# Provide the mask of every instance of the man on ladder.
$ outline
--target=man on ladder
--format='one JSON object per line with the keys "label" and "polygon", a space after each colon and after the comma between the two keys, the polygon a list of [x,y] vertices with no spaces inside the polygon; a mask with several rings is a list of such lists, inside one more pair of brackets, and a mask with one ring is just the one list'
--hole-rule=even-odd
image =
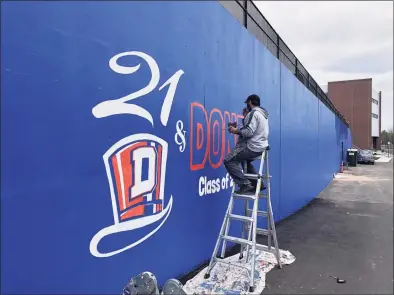
{"label": "man on ladder", "polygon": [[[236,128],[233,124],[229,123],[229,132],[240,135],[240,140],[235,147],[224,160],[225,167],[235,183],[240,187],[236,192],[234,185],[229,202],[216,244],[204,277],[206,279],[210,278],[210,273],[214,266],[217,262],[228,264],[248,269],[249,275],[249,292],[254,292],[255,284],[255,280],[256,258],[259,250],[273,252],[276,258],[279,268],[281,268],[280,253],[276,233],[270,195],[270,179],[268,159],[268,149],[269,151],[268,138],[269,131],[268,124],[268,114],[264,109],[260,107],[260,98],[256,95],[250,95],[245,102],[248,108],[248,112],[244,120],[244,125],[241,129]],[[245,262],[244,265],[224,260],[227,241],[241,245],[240,258]],[[241,238],[229,235],[230,223],[231,219],[243,222]],[[234,214],[233,210],[235,199],[240,199],[244,201],[245,206],[244,215]],[[268,229],[257,228],[257,220],[258,216],[268,219]],[[257,243],[257,234],[268,235],[268,246],[262,245]],[[262,211],[258,209],[259,200],[266,199],[266,211]],[[260,157],[260,165],[258,173],[252,165],[252,161]],[[261,192],[263,178],[267,183],[266,194]],[[218,251],[222,243],[221,258],[217,257]],[[247,162],[242,172],[240,165]],[[265,173],[263,173],[264,163],[266,167]],[[274,248],[271,244],[271,237],[274,243]],[[246,253],[246,259],[242,259]]]}
{"label": "man on ladder", "polygon": [[[224,164],[227,171],[239,188],[235,193],[242,194],[254,194],[255,190],[256,190],[257,180],[251,181],[245,177],[241,169],[240,164],[246,161],[247,165],[247,173],[254,174],[258,174],[252,164],[253,160],[261,155],[264,150],[268,147],[268,136],[269,132],[268,119],[268,112],[260,106],[260,97],[254,94],[248,97],[246,101],[248,113],[244,119],[245,125],[239,129],[230,125],[229,132],[240,136],[240,143],[228,154],[224,160]],[[263,185],[262,190],[265,188]]]}

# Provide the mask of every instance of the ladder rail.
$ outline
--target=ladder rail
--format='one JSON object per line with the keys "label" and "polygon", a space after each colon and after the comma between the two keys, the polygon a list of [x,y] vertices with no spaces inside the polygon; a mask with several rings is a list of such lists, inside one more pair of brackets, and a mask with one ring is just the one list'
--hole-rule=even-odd
{"label": "ladder rail", "polygon": [[[254,273],[255,269],[256,255],[256,248],[257,224],[258,198],[259,186],[259,182],[257,186],[258,188],[256,192],[256,198],[254,202],[253,213],[253,217],[254,221],[252,225],[253,230],[252,241],[252,251],[251,256],[252,261],[251,262],[252,264],[250,274],[250,285],[248,286],[252,286],[252,289],[254,289],[254,278],[255,274]],[[259,178],[258,182],[262,180],[260,179]]]}
{"label": "ladder rail", "polygon": [[[270,231],[272,230],[271,223],[271,217],[272,215],[268,209],[271,202],[270,195],[270,177],[267,177],[266,184],[267,182],[267,189],[266,187],[267,193],[266,203],[267,209],[267,217],[268,215],[267,222],[267,227],[268,231]],[[268,249],[271,250],[272,243],[271,236],[269,233],[268,238]],[[269,163],[267,155],[266,158],[266,170],[269,171]]]}
{"label": "ladder rail", "polygon": [[[229,218],[229,214],[231,214],[233,206],[234,200],[233,198],[230,198],[229,204],[230,202],[229,210],[226,215],[225,220],[226,220],[225,233],[224,235],[227,236],[229,231],[230,223],[231,219]],[[225,253],[227,242],[228,241],[224,240],[222,246],[221,257],[223,258],[225,257]]]}
{"label": "ladder rail", "polygon": [[[274,241],[274,245],[276,249],[275,254],[278,263],[278,267],[282,269],[282,265],[280,259],[280,255],[278,243],[276,234],[275,223],[273,217],[273,213],[271,201],[270,190],[270,180],[271,179],[267,178],[267,196],[268,204],[267,209],[269,217],[268,219],[269,227],[273,232],[273,233],[272,237]],[[266,170],[269,171],[269,163],[268,158],[267,156],[266,163]],[[269,250],[271,250],[271,240],[271,235],[269,235]]]}
{"label": "ladder rail", "polygon": [[[247,245],[246,248],[246,262],[248,262],[250,257],[250,245]],[[248,238],[249,242],[251,240],[252,230],[252,226],[250,223],[248,226]],[[252,211],[252,215],[251,213],[252,218],[254,218],[253,215],[253,209]],[[248,201],[248,205],[249,207],[249,203]]]}
{"label": "ladder rail", "polygon": [[[246,238],[246,228],[248,224],[246,223],[242,223],[242,229],[241,236],[243,239]],[[248,213],[247,205],[248,201],[246,199],[244,202],[244,214],[245,216],[249,216]],[[241,245],[240,250],[240,254],[239,259],[242,259],[243,257],[244,247],[245,249],[244,245]]]}
{"label": "ladder rail", "polygon": [[[219,237],[216,242],[215,247],[206,272],[205,277],[208,278],[211,270],[213,266],[215,259],[214,259],[216,256],[219,249],[220,243],[221,241],[220,236],[223,234],[225,226],[226,220],[226,218],[223,221],[221,228]],[[229,211],[231,205],[231,202],[229,202],[226,212],[226,217]],[[232,189],[232,193],[234,193],[235,189],[235,184]]]}
{"label": "ladder rail", "polygon": [[254,221],[252,225],[253,234],[252,235],[252,252],[251,256],[252,261],[251,262],[252,264],[250,274],[250,287],[251,285],[253,289],[254,287],[254,278],[255,274],[254,273],[255,269],[256,255],[257,224],[257,220],[258,204],[259,196],[261,185],[261,178],[263,170],[264,163],[267,153],[265,149],[261,157],[260,167],[259,167],[257,183],[255,195],[256,199],[255,197],[253,208],[253,213],[252,217]]}

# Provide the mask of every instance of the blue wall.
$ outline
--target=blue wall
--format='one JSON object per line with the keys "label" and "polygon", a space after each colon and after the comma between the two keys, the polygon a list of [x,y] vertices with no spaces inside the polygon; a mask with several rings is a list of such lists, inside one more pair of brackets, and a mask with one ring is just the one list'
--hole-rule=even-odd
{"label": "blue wall", "polygon": [[[229,197],[231,187],[221,160],[236,139],[221,129],[239,115],[245,98],[252,93],[258,93],[270,114],[270,158],[272,178],[272,200],[276,221],[285,218],[314,198],[330,181],[339,168],[342,142],[346,148],[351,146],[350,130],[315,97],[217,2],[44,2],[40,3],[2,2],[1,111],[1,293],[94,294],[118,293],[130,277],[147,269],[157,275],[160,284],[170,277],[176,277],[190,270],[210,257]],[[116,55],[131,51],[143,52],[152,58],[153,76],[146,60],[137,56],[121,57],[118,62],[123,68],[110,67],[109,60]],[[100,110],[94,107],[105,101],[126,97],[148,85],[150,80],[153,88],[127,104],[109,102]],[[204,193],[205,180],[223,185],[219,192]],[[139,203],[133,204],[128,196],[144,192]],[[181,142],[185,135],[185,150],[175,142]],[[95,237],[103,236],[95,250]]]}

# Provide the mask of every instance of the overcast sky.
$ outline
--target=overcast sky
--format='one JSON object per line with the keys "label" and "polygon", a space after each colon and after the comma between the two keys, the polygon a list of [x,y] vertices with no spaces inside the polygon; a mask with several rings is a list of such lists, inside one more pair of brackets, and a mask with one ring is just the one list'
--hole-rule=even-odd
{"label": "overcast sky", "polygon": [[325,85],[330,81],[346,80],[364,78],[373,78],[373,88],[378,91],[382,91],[382,130],[393,128],[393,2],[389,1],[383,2],[373,1],[369,2],[359,1],[253,1],[262,13],[316,81],[320,85]]}

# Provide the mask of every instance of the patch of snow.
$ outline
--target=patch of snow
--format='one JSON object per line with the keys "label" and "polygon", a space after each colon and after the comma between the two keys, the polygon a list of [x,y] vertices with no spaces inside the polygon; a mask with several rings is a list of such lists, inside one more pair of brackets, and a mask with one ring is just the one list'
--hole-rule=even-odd
{"label": "patch of snow", "polygon": [[383,156],[378,159],[374,161],[376,162],[381,163],[387,163],[391,161],[392,159],[392,157],[389,157]]}

